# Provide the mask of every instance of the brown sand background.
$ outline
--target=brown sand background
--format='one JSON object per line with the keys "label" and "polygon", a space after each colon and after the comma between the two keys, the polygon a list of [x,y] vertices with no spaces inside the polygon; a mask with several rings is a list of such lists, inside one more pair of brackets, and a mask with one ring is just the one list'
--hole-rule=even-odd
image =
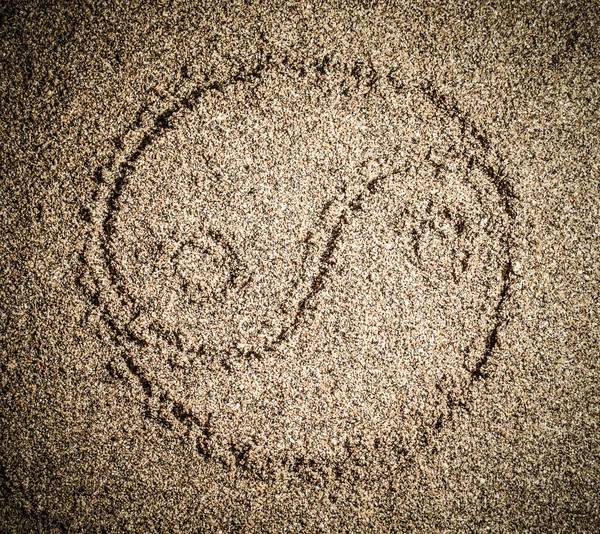
{"label": "brown sand background", "polygon": [[595,532],[600,528],[598,402],[599,173],[598,164],[598,11],[592,2],[529,5],[397,3],[179,4],[42,5],[15,2],[1,10],[2,98],[2,295],[0,524],[5,532],[400,532],[408,531]]}

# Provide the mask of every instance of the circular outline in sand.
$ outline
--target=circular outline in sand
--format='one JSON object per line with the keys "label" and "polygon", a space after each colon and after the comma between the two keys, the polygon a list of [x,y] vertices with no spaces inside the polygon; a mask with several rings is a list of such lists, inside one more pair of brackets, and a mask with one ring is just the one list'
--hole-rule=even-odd
{"label": "circular outline in sand", "polygon": [[[94,177],[98,185],[92,223],[93,227],[91,245],[86,252],[86,261],[92,272],[93,283],[89,292],[93,302],[100,310],[102,317],[121,345],[133,344],[143,349],[147,348],[147,341],[137,336],[129,326],[134,317],[127,310],[132,307],[131,297],[119,289],[116,281],[118,276],[112,263],[111,238],[114,233],[113,217],[118,208],[119,198],[127,184],[127,177],[146,148],[165,131],[170,128],[177,116],[193,110],[207,90],[221,91],[227,86],[238,83],[259,80],[264,70],[279,67],[271,58],[250,68],[242,68],[225,80],[209,82],[186,89],[174,96],[170,106],[156,113],[142,125],[142,112],[128,129],[126,142],[122,137],[115,142],[116,153],[109,163],[95,170]],[[501,159],[495,155],[486,136],[480,132],[461,110],[428,83],[416,87],[441,113],[458,122],[464,136],[476,142],[478,155],[470,157],[469,165],[478,167],[496,190],[509,217],[509,226],[502,237],[505,254],[501,286],[497,300],[490,306],[495,315],[492,327],[485,337],[485,348],[470,372],[473,381],[487,377],[484,367],[495,349],[499,329],[503,323],[502,310],[508,295],[512,272],[511,239],[510,223],[514,217],[511,204],[514,199],[505,175]],[[159,397],[162,403],[169,404],[169,410],[185,433],[194,435],[198,452],[210,459],[211,415],[202,420],[179,401],[168,397],[159,385],[153,383],[145,370],[126,349],[122,355],[129,370],[137,378],[149,399]],[[310,289],[300,301],[294,316],[273,342],[271,347],[285,339],[299,324],[308,303],[323,284],[324,273],[317,269],[317,276],[306,286]],[[246,445],[232,443],[233,464],[252,473]],[[284,464],[297,472],[298,463],[306,470],[319,471],[314,462],[291,458]],[[359,205],[365,192],[373,192],[378,184],[373,179],[348,206]],[[318,260],[323,265],[328,263],[335,248],[329,245]],[[247,349],[227,357],[254,357],[259,355],[254,349]],[[316,71],[324,73],[331,60],[325,58],[315,64]],[[165,331],[162,336],[169,344],[178,345],[177,336]],[[375,84],[379,75],[373,68],[365,83]],[[448,405],[455,408],[464,404],[464,400],[451,399],[448,393]],[[339,234],[346,221],[340,218],[331,230]],[[401,91],[403,82],[394,79]],[[297,71],[306,71],[306,67],[300,66]],[[285,68],[294,70],[288,62]],[[130,145],[130,149],[122,148],[124,144]]]}

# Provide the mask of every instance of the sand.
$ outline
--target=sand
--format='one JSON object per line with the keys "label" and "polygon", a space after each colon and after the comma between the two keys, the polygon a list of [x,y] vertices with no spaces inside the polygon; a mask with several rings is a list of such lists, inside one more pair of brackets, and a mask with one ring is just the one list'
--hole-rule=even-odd
{"label": "sand", "polygon": [[0,524],[5,532],[406,532],[414,531],[595,532],[600,528],[598,313],[599,294],[598,15],[592,4],[529,6],[398,4],[213,4],[190,7],[184,3],[49,6],[13,2],[2,9],[2,283]]}

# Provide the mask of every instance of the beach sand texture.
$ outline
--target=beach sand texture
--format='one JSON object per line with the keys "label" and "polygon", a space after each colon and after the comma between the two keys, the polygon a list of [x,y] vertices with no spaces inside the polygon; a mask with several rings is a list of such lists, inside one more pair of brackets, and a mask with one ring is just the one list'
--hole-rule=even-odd
{"label": "beach sand texture", "polygon": [[252,3],[58,5],[12,2],[1,10],[2,56],[2,283],[0,524],[5,532],[392,532],[428,531],[595,532],[600,526],[598,315],[599,297],[598,15],[592,3],[503,7],[492,4]]}

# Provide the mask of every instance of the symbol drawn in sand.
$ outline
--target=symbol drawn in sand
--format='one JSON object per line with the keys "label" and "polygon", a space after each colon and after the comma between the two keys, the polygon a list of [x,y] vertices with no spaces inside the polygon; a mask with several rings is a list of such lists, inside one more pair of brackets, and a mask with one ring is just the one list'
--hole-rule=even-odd
{"label": "symbol drawn in sand", "polygon": [[[466,116],[429,86],[407,88],[392,74],[383,75],[365,61],[346,65],[326,59],[307,67],[271,59],[223,80],[179,90],[168,108],[142,112],[123,140],[114,159],[95,173],[98,188],[86,261],[90,272],[89,291],[121,349],[123,361],[145,391],[150,412],[170,429],[191,437],[200,456],[265,476],[281,467],[310,477],[339,477],[359,464],[359,449],[385,464],[391,450],[402,451],[404,416],[398,412],[398,399],[422,387],[423,375],[436,383],[428,409],[414,413],[424,434],[440,427],[465,400],[471,383],[483,377],[497,340],[511,277],[510,225],[513,199],[502,171],[502,163]],[[363,387],[370,397],[357,409],[346,395],[336,409],[320,411],[321,393],[307,388],[285,397],[303,373],[328,367],[323,355],[345,350],[349,362],[322,379],[325,388],[347,380],[357,396]],[[375,419],[351,438],[342,432],[352,409],[379,416],[391,427],[381,438]],[[426,352],[406,383],[407,355]],[[297,415],[304,409],[313,414],[309,432]],[[369,371],[346,379],[358,361]],[[262,391],[278,391],[258,403]],[[389,383],[369,373],[373,370],[393,381]],[[228,391],[227,404],[214,392]]]}

